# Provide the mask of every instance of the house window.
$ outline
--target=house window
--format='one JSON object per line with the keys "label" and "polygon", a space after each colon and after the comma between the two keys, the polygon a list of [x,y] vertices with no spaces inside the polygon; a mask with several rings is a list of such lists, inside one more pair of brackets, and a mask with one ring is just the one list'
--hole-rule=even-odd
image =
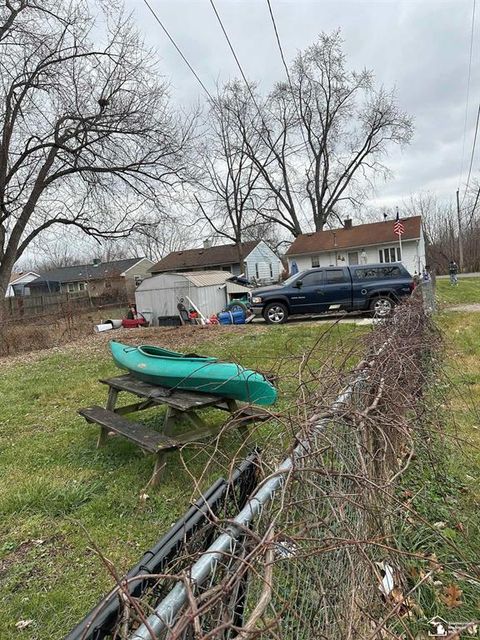
{"label": "house window", "polygon": [[78,282],[78,287],[79,291],[85,291],[87,287],[86,283],[82,282],[80,282],[79,284]]}
{"label": "house window", "polygon": [[134,279],[135,285],[136,286],[138,287],[142,282],[143,281],[143,277],[140,275],[134,275]]}
{"label": "house window", "polygon": [[389,248],[379,249],[379,259],[380,263],[400,262],[402,258],[401,259],[401,254],[400,247],[387,247]]}
{"label": "house window", "polygon": [[311,261],[311,266],[314,267],[319,267],[320,265],[320,261],[319,256],[312,256]]}
{"label": "house window", "polygon": [[256,278],[258,279],[260,277],[259,274],[259,264],[257,263],[255,264],[255,268]]}
{"label": "house window", "polygon": [[269,263],[270,277],[273,278],[273,267],[272,263]]}
{"label": "house window", "polygon": [[76,289],[75,284],[77,283],[68,283],[67,285],[67,289],[68,293],[74,293]]}

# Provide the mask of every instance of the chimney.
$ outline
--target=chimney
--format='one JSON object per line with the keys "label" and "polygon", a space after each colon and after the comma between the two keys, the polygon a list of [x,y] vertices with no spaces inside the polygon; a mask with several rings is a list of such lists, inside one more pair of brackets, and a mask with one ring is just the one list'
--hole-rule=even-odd
{"label": "chimney", "polygon": [[207,249],[211,247],[211,239],[206,239],[203,241],[203,245],[205,249]]}
{"label": "chimney", "polygon": [[352,227],[352,219],[345,219],[344,222],[344,229],[351,229]]}

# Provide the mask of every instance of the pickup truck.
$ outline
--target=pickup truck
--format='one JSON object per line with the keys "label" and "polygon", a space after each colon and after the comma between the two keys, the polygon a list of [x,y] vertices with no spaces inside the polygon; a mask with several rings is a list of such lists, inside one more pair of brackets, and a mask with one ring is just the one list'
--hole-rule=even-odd
{"label": "pickup truck", "polygon": [[252,290],[249,295],[252,311],[257,315],[262,315],[268,324],[283,324],[290,315],[348,311],[370,311],[380,317],[388,316],[397,302],[403,297],[411,294],[414,288],[413,278],[401,263],[390,263],[339,267],[313,268],[293,275],[281,284]]}

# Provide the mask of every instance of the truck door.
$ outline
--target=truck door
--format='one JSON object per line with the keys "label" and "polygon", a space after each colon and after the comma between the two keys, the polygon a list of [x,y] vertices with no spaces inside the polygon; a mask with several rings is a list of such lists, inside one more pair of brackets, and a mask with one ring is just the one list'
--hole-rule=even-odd
{"label": "truck door", "polygon": [[311,313],[319,312],[322,306],[323,292],[323,270],[318,270],[307,273],[297,280],[289,301],[292,313],[294,314]]}
{"label": "truck door", "polygon": [[352,305],[352,286],[350,274],[348,268],[333,268],[324,270],[324,280],[322,302],[322,311],[332,311],[344,309],[350,309]]}

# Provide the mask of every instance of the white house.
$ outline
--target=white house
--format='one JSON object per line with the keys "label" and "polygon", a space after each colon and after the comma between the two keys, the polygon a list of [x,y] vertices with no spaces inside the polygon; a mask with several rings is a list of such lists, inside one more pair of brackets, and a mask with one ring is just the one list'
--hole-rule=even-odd
{"label": "white house", "polygon": [[381,263],[402,262],[411,274],[421,273],[426,261],[425,244],[420,215],[402,219],[404,230],[400,243],[398,236],[394,232],[394,220],[352,226],[352,220],[346,220],[343,228],[322,231],[298,236],[286,252],[290,272],[301,271],[314,267]]}
{"label": "white house", "polygon": [[[281,261],[264,241],[251,241],[238,244],[211,246],[206,242],[204,248],[199,248],[172,252],[150,268],[151,274],[174,272],[178,273],[205,270],[227,271],[234,275],[239,275],[243,271],[248,279],[255,278],[258,282],[267,284],[279,281],[283,267]],[[245,268],[240,267],[242,261]]]}
{"label": "white house", "polygon": [[35,280],[39,277],[39,274],[32,271],[27,271],[29,272],[12,273],[9,284],[6,291],[6,297],[21,296],[25,296],[30,295],[30,290],[28,286],[29,283]]}
{"label": "white house", "polygon": [[204,271],[185,272],[179,273],[174,272],[160,274],[144,280],[137,289],[135,293],[135,300],[137,309],[152,325],[157,325],[162,318],[178,317],[177,304],[182,301],[186,307],[190,306],[190,299],[206,318],[219,312],[233,299],[245,295],[249,289],[234,282],[227,281],[231,276],[230,272],[208,270]]}

